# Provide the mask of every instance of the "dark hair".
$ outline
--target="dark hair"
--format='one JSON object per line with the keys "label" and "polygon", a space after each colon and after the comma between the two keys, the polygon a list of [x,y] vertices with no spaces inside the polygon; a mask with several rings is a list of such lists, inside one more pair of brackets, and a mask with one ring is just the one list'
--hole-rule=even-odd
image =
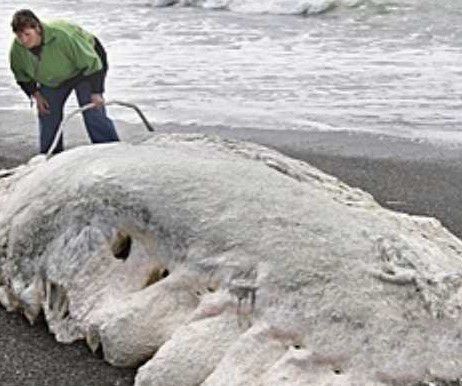
{"label": "dark hair", "polygon": [[42,25],[39,19],[31,10],[27,9],[23,9],[16,11],[13,17],[11,24],[12,29],[15,34],[22,31],[26,28],[38,28],[42,29]]}

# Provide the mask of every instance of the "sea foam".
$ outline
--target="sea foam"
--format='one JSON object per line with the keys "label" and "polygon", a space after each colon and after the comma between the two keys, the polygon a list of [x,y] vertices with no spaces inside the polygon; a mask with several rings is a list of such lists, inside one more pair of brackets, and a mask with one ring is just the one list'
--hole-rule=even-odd
{"label": "sea foam", "polygon": [[338,6],[344,6],[353,7],[365,2],[364,0],[264,0],[173,0],[154,0],[152,5],[156,7],[162,7],[175,5],[182,6],[189,6],[207,9],[225,9],[241,13],[262,14],[279,14],[296,15],[317,14],[325,12]]}

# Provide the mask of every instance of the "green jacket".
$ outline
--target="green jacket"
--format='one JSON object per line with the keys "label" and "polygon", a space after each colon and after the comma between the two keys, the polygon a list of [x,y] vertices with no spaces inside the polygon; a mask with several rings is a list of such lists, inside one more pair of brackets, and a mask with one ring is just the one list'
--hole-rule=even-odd
{"label": "green jacket", "polygon": [[80,74],[86,76],[94,73],[102,69],[102,63],[94,48],[94,36],[75,25],[62,21],[56,21],[47,24],[43,23],[43,33],[42,50],[39,58],[22,45],[17,39],[13,41],[10,52],[10,62],[11,68],[17,82],[36,82],[49,87],[57,87],[66,81]]}

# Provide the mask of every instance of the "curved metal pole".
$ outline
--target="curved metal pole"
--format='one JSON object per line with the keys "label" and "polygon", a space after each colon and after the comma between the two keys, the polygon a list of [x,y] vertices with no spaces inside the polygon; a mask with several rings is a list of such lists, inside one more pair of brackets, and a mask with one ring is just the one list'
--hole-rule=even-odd
{"label": "curved metal pole", "polygon": [[[54,151],[63,132],[63,128],[72,117],[78,113],[82,113],[88,110],[97,107],[92,102],[74,110],[66,116],[62,122],[46,155],[47,160],[50,158]],[[134,104],[117,100],[111,100],[109,101],[105,101],[104,104],[105,106],[112,105],[118,105],[131,108],[135,110],[140,117],[149,132],[154,132],[154,129],[146,117],[138,107]]]}
{"label": "curved metal pole", "polygon": [[112,104],[128,107],[134,109],[139,116],[141,120],[142,120],[148,131],[153,132],[155,131],[153,127],[150,123],[146,117],[139,108],[139,107],[134,104],[117,100],[113,100],[106,102],[105,105],[114,105]]}

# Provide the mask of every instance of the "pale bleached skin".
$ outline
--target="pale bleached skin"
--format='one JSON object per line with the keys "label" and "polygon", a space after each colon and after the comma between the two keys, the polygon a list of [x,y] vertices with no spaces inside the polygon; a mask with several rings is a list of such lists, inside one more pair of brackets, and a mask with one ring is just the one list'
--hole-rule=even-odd
{"label": "pale bleached skin", "polygon": [[379,206],[368,193],[354,189],[308,165],[261,146],[196,135],[156,135],[150,140],[137,145],[123,143],[82,147],[67,151],[46,162],[39,156],[26,165],[0,174],[0,302],[7,308],[24,313],[32,323],[42,309],[51,332],[63,343],[83,338],[94,351],[101,345],[106,360],[116,366],[140,366],[135,382],[136,386],[175,385],[319,385],[384,384],[461,378],[460,320],[462,305],[462,242],[441,226],[437,220],[393,212]]}

